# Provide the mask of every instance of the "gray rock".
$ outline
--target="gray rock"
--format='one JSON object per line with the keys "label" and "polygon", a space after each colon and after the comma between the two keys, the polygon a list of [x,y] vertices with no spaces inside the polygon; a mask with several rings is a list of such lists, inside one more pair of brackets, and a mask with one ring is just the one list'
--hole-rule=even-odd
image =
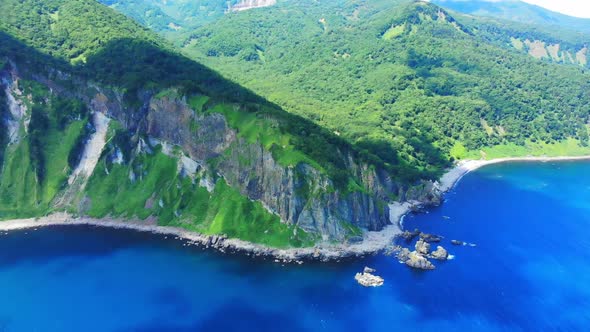
{"label": "gray rock", "polygon": [[375,287],[382,286],[384,282],[384,279],[378,276],[374,275],[370,273],[357,273],[355,276],[355,280],[361,285],[367,287]]}
{"label": "gray rock", "polygon": [[441,246],[437,246],[437,249],[431,253],[430,257],[434,259],[441,260],[447,260],[449,255],[446,249],[445,249]]}
{"label": "gray rock", "polygon": [[410,242],[415,238],[421,234],[421,232],[417,229],[413,230],[415,231],[404,231],[400,236],[408,242]]}
{"label": "gray rock", "polygon": [[372,273],[376,272],[376,270],[365,266],[363,272],[364,273]]}
{"label": "gray rock", "polygon": [[415,246],[416,252],[417,252],[422,255],[428,255],[430,251],[430,245],[429,243],[422,240],[418,240]]}
{"label": "gray rock", "polygon": [[435,266],[427,259],[426,258],[415,251],[413,251],[408,255],[408,259],[405,262],[406,265],[413,268],[418,269],[427,270],[431,270],[435,269]]}
{"label": "gray rock", "polygon": [[457,240],[451,240],[451,244],[459,246],[461,246],[465,245],[465,242]]}
{"label": "gray rock", "polygon": [[409,249],[405,248],[399,248],[399,252],[398,250],[396,256],[400,262],[404,262],[405,263],[409,258],[410,253],[411,253]]}
{"label": "gray rock", "polygon": [[426,242],[432,243],[433,242],[440,242],[442,239],[442,237],[437,235],[430,234],[424,233],[420,233],[420,239]]}

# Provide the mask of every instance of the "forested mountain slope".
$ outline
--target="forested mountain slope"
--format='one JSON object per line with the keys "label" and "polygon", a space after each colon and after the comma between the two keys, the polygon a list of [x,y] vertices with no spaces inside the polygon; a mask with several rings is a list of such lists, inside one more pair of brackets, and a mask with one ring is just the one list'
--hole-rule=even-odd
{"label": "forested mountain slope", "polygon": [[236,11],[240,11],[274,5],[276,0],[233,0],[229,1],[223,0],[115,0],[97,0],[100,2],[114,9],[123,13],[132,18],[144,26],[148,27],[153,30],[174,40],[178,40],[194,29],[212,22],[222,17],[226,14]]}
{"label": "forested mountain slope", "polygon": [[[228,15],[195,31],[184,43],[184,52],[296,114],[300,114],[328,128],[355,144],[376,152],[383,158],[395,151],[400,160],[420,165],[424,169],[441,167],[447,157],[479,157],[481,149],[489,156],[568,153],[582,153],[588,144],[589,88],[589,73],[584,65],[558,65],[528,57],[511,44],[512,37],[526,39],[526,35],[509,35],[497,23],[451,14],[438,6],[424,2],[356,1],[304,2],[279,2],[276,6]],[[583,43],[569,45],[580,53]],[[514,28],[516,34],[524,31]]]}
{"label": "forested mountain slope", "polygon": [[585,19],[570,17],[519,1],[508,0],[491,2],[485,1],[459,1],[449,0],[436,2],[443,6],[462,12],[478,16],[464,16],[463,20],[477,30],[487,40],[501,42],[501,45],[518,50],[540,60],[564,64],[573,64],[588,67],[590,54],[588,47],[590,40],[590,19]]}
{"label": "forested mountain slope", "polygon": [[277,247],[308,246],[319,241],[342,241],[360,234],[361,230],[378,230],[390,223],[388,202],[398,199],[422,199],[429,191],[423,179],[436,175],[421,172],[417,165],[403,162],[393,157],[382,159],[377,154],[350,144],[336,135],[302,118],[288,113],[203,66],[176,53],[168,43],[124,16],[91,0],[8,0],[0,2],[0,134],[0,219],[37,216],[64,210],[79,215],[141,219],[147,222],[180,227],[206,234],[220,234]]}

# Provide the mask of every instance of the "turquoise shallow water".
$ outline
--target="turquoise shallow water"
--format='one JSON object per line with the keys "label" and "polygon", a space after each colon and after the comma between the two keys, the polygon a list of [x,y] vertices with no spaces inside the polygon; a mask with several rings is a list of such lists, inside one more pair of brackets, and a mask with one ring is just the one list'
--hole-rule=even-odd
{"label": "turquoise shallow water", "polygon": [[[445,204],[426,213],[406,216],[405,226],[446,236],[442,243],[456,257],[452,261],[437,264],[437,270],[430,272],[411,271],[393,258],[380,255],[338,264],[305,264],[301,266],[288,266],[236,256],[229,256],[185,246],[181,242],[159,236],[128,231],[76,226],[0,233],[0,331],[262,331],[553,331],[585,331],[590,327],[590,162],[562,162],[558,163],[516,163],[490,166],[467,175],[454,190],[447,195]],[[366,265],[376,268],[385,281],[383,288],[367,289],[357,285],[352,277]],[[477,247],[455,247],[449,244],[450,238],[476,243]]]}

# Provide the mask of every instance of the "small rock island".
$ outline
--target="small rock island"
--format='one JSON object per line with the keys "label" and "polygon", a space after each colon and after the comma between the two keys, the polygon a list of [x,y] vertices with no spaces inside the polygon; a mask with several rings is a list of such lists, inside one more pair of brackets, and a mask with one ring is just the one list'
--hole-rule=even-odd
{"label": "small rock island", "polygon": [[407,248],[399,246],[394,249],[396,256],[399,260],[401,262],[412,268],[426,270],[432,270],[436,268],[434,264],[428,258],[443,261],[448,259],[449,255],[448,251],[442,246],[437,246],[436,250],[431,251],[431,243],[439,243],[443,238],[437,235],[423,233],[416,229],[412,232],[406,231],[401,235],[408,243],[417,237],[419,238],[415,245],[415,250],[411,251]]}
{"label": "small rock island", "polygon": [[361,285],[367,287],[375,287],[382,286],[384,282],[384,279],[378,276],[371,274],[377,271],[368,267],[365,267],[362,273],[357,273],[355,276],[355,280]]}

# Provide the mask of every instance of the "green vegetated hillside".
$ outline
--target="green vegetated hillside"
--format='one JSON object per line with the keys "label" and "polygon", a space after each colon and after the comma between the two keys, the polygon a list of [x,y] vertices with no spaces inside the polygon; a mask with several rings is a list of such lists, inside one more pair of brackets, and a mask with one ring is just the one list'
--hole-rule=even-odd
{"label": "green vegetated hillside", "polygon": [[584,67],[590,67],[589,61],[590,53],[588,46],[590,42],[590,19],[579,19],[551,12],[542,8],[518,1],[501,1],[497,2],[475,1],[464,2],[460,1],[438,1],[438,3],[458,11],[473,14],[477,16],[464,16],[463,21],[477,29],[479,34],[489,42],[525,53],[537,59],[554,63],[578,65]]}
{"label": "green vegetated hillside", "polygon": [[196,28],[203,26],[220,18],[234,6],[240,2],[239,0],[224,1],[214,0],[100,0],[98,1],[132,18],[144,26],[148,27],[153,30],[174,40],[178,40]]}
{"label": "green vegetated hillside", "polygon": [[[307,120],[287,112],[203,66],[176,53],[169,44],[124,16],[91,0],[8,0],[0,2],[0,73],[2,80],[0,98],[1,132],[0,139],[0,219],[38,216],[59,210],[96,217],[149,218],[161,224],[181,227],[207,234],[220,234],[278,247],[311,246],[320,236],[332,240],[340,240],[359,234],[360,227],[378,230],[386,221],[385,201],[393,198],[398,190],[428,176],[418,171],[418,165],[399,161],[395,157],[382,158],[377,154],[349,144],[345,140]],[[84,152],[101,127],[98,111],[111,117],[95,171],[87,177],[74,174]],[[352,170],[352,165],[384,173],[401,186],[377,198],[365,180],[371,176]],[[263,181],[276,178],[276,184]],[[279,195],[287,195],[282,202]]]}
{"label": "green vegetated hillside", "polygon": [[[178,53],[173,45],[128,18],[92,0],[7,0],[0,2],[0,116],[0,219],[37,216],[59,210],[96,217],[138,218],[210,234],[221,234],[278,247],[307,246],[321,239],[338,242],[359,234],[361,229],[377,230],[389,223],[387,203],[397,199],[430,199],[427,180],[436,180],[454,159],[537,154],[589,154],[590,75],[581,60],[576,65],[556,64],[556,58],[538,60],[525,54],[529,46],[518,49],[531,33],[558,38],[546,31],[528,32],[515,24],[509,34],[496,22],[455,15],[427,2],[387,1],[280,2],[272,7],[220,14],[220,0],[198,7],[206,21],[186,23],[195,4],[184,1],[137,2],[145,11],[126,14],[162,33],[197,63]],[[79,173],[83,153],[92,150],[98,160],[92,174]],[[581,44],[575,37],[559,39],[562,49],[574,50]],[[131,10],[134,2],[110,1],[112,8]],[[565,56],[550,45],[543,47],[553,55]],[[91,141],[99,145],[98,152],[89,148]],[[174,25],[163,25],[171,17]],[[205,66],[214,68],[231,81]]]}
{"label": "green vegetated hillside", "polygon": [[[334,1],[326,2],[304,1],[290,2],[284,1],[273,7],[230,14],[197,30],[184,42],[183,51],[295,114],[302,115],[331,130],[356,145],[374,152],[384,159],[394,155],[401,160],[417,164],[424,170],[440,168],[449,157],[479,157],[481,151],[505,151],[509,154],[549,154],[556,150],[566,153],[588,152],[589,74],[583,60],[577,65],[558,65],[523,55],[514,45],[542,32],[528,32],[518,25],[504,29],[497,23],[450,13],[428,2],[388,1]],[[584,48],[582,40],[573,40],[570,35],[562,44],[573,50]],[[571,139],[581,146],[573,149],[549,149],[551,145],[570,146]]]}

